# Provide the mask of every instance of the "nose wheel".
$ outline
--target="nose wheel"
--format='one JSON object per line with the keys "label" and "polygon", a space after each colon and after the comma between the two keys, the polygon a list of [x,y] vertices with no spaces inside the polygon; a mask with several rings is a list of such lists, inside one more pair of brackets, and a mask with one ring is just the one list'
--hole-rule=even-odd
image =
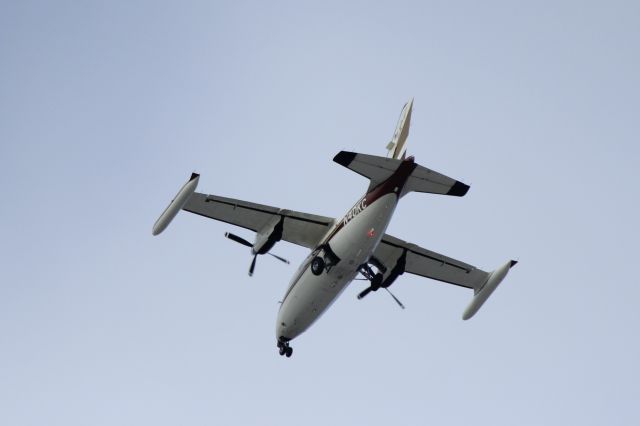
{"label": "nose wheel", "polygon": [[287,358],[291,357],[293,350],[293,349],[289,344],[289,342],[281,338],[280,340],[279,338],[277,345],[279,349],[279,354],[282,356],[286,356]]}

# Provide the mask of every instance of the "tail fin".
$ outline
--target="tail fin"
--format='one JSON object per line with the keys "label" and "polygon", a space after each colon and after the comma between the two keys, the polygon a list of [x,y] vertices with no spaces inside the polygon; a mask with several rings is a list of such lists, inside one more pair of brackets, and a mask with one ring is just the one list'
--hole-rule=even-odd
{"label": "tail fin", "polygon": [[401,111],[400,117],[398,121],[397,126],[392,139],[387,146],[388,154],[389,157],[395,159],[404,159],[406,151],[405,145],[409,132],[411,116],[413,104],[413,98],[408,102],[406,103]]}
{"label": "tail fin", "polygon": [[[414,162],[412,156],[408,160],[404,160],[406,152],[405,144],[409,133],[410,122],[413,104],[413,98],[403,106],[392,141],[386,146],[389,152],[387,157],[362,154],[354,152],[342,151],[335,156],[333,161],[356,172],[357,173],[370,179],[369,191],[392,176],[404,161]],[[411,192],[420,192],[463,197],[469,189],[468,185],[420,165],[416,164],[406,182],[401,195]]]}

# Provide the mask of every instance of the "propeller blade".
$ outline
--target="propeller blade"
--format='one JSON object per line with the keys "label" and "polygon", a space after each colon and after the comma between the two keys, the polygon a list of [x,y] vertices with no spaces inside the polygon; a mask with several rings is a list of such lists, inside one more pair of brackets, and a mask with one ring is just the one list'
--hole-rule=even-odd
{"label": "propeller blade", "polygon": [[252,276],[254,272],[255,267],[257,258],[257,254],[255,255],[254,256],[250,266],[249,272],[249,276]]}
{"label": "propeller blade", "polygon": [[268,254],[281,261],[287,264],[291,263],[286,259],[271,253],[268,253]]}
{"label": "propeller blade", "polygon": [[246,246],[249,247],[253,247],[253,245],[248,241],[234,234],[227,232],[226,231],[225,236],[226,237],[236,242]]}
{"label": "propeller blade", "polygon": [[395,295],[388,290],[389,289],[385,287],[385,289],[397,303],[402,309],[405,309],[405,307]]}
{"label": "propeller blade", "polygon": [[358,294],[357,299],[359,299],[359,300],[363,298],[367,295],[372,291],[372,287],[367,287],[367,288]]}

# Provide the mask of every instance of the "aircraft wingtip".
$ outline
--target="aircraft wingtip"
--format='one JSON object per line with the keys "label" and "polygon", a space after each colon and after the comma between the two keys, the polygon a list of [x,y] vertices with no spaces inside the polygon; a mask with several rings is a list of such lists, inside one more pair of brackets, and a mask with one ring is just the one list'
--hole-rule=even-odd
{"label": "aircraft wingtip", "polygon": [[454,185],[449,190],[446,195],[463,197],[467,193],[470,187],[470,186],[458,181],[456,181]]}
{"label": "aircraft wingtip", "polygon": [[333,161],[345,167],[348,167],[350,163],[354,160],[357,154],[357,153],[345,151],[340,151],[333,159]]}

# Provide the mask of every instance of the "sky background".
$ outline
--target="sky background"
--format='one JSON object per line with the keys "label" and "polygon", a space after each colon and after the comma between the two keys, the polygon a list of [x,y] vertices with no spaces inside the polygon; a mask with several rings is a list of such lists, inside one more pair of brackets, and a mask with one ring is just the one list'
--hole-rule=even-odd
{"label": "sky background", "polygon": [[[557,425],[640,425],[640,325],[637,240],[639,236],[640,3],[632,1],[464,2],[284,2],[0,1],[0,187],[3,199],[0,219],[0,425],[174,425],[178,424]],[[368,187],[366,179],[330,161],[342,149],[384,156],[403,103],[415,97],[408,151],[419,163],[472,185],[465,198],[410,193],[400,204],[388,233],[491,271],[512,257],[520,261],[476,317],[465,323],[460,316],[473,295],[469,290],[404,274],[391,288],[408,308],[401,311],[387,294],[378,292],[359,302],[355,296],[366,284],[355,281],[319,322],[293,342],[293,358],[279,357],[275,345],[275,319],[282,295],[307,250],[281,241],[272,251],[293,261],[291,266],[261,256],[254,277],[248,278],[249,250],[222,237],[229,230],[251,240],[249,231],[182,212],[162,235],[152,238],[151,226],[193,170],[201,173],[199,191],[329,216],[342,216]]]}

